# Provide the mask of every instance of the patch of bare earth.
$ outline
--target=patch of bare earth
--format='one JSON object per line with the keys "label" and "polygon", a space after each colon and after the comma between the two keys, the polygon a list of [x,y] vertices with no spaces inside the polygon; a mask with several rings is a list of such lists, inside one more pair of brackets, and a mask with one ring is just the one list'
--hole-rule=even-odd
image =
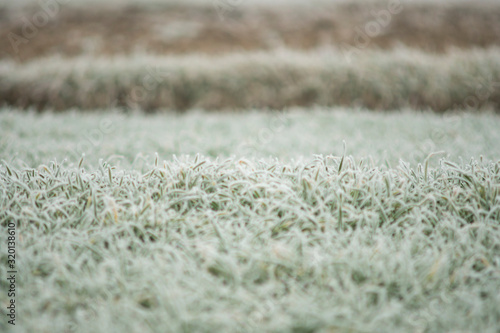
{"label": "patch of bare earth", "polygon": [[[433,52],[443,52],[452,47],[464,48],[500,45],[500,5],[461,4],[457,5],[405,5],[391,13],[386,3],[369,5],[357,3],[318,7],[311,6],[235,8],[221,13],[213,6],[171,6],[151,9],[134,7],[116,8],[91,8],[86,9],[62,8],[48,23],[40,25],[33,34],[26,26],[35,23],[33,16],[41,11],[41,7],[30,7],[21,12],[10,12],[5,8],[0,14],[0,59],[10,58],[21,62],[44,56],[59,55],[70,57],[83,54],[100,55],[130,54],[134,53],[171,54],[196,53],[219,54],[237,51],[267,50],[280,47],[304,50],[327,46],[347,48],[354,45],[356,49],[377,48],[388,49],[401,45]],[[377,22],[380,29],[370,31],[370,22]]]}

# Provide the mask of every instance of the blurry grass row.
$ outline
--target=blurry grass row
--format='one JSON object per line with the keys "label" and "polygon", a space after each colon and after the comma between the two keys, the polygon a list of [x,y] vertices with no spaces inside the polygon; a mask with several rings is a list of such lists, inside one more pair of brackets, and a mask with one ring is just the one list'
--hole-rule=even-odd
{"label": "blurry grass row", "polygon": [[437,111],[464,109],[476,110],[483,108],[500,110],[500,50],[496,48],[481,50],[458,50],[439,56],[406,49],[398,49],[391,51],[370,51],[353,48],[303,53],[282,50],[271,52],[231,54],[218,57],[195,55],[180,57],[159,57],[143,55],[115,58],[92,58],[84,57],[73,59],[47,58],[24,64],[16,64],[6,61],[0,62],[0,99],[4,104],[21,107],[62,110],[70,108],[90,109],[114,106],[149,111],[161,109],[173,110],[202,109],[212,110],[254,108],[268,108],[279,109],[292,106],[356,106],[382,110],[403,108],[430,109]]}
{"label": "blurry grass row", "polygon": [[[403,162],[395,168],[381,168],[367,161],[359,162],[349,157],[318,156],[311,162],[282,163],[239,159],[211,160],[200,156],[162,161],[158,158],[149,161],[146,173],[101,163],[93,170],[53,163],[33,167],[15,167],[3,161],[0,165],[0,226],[12,220],[17,224],[20,280],[18,286],[23,316],[15,332],[137,332],[403,332],[497,332],[499,315],[500,263],[500,163],[474,161],[460,165],[441,160],[438,167],[429,167],[426,162],[413,169]],[[0,293],[0,304],[6,303],[6,293]],[[1,264],[0,273],[5,276],[7,267]],[[0,240],[5,244],[6,233],[0,233]],[[6,261],[6,253],[2,251],[0,259]]]}
{"label": "blurry grass row", "polygon": [[500,159],[500,116],[486,112],[480,114],[462,113],[450,113],[442,115],[431,112],[415,112],[408,110],[390,113],[351,109],[293,109],[282,112],[249,111],[245,112],[190,112],[182,114],[124,114],[109,110],[98,110],[92,113],[83,113],[73,110],[56,114],[49,112],[41,114],[14,109],[0,109],[0,158],[20,167],[26,164],[33,167],[54,159],[76,165],[85,153],[84,167],[95,166],[101,158],[125,168],[143,169],[145,162],[157,152],[162,156],[202,154],[211,157],[277,158],[281,161],[294,160],[310,160],[314,154],[341,155],[343,150],[342,140],[346,141],[348,154],[359,158],[371,159],[378,165],[397,165],[400,159],[415,165],[422,162],[430,153],[442,151],[440,156],[457,163],[468,160],[472,157],[496,161]]}

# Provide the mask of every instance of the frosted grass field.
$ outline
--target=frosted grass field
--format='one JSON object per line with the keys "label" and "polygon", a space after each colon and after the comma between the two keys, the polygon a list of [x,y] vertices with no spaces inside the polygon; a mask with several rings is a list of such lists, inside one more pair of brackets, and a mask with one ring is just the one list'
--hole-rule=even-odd
{"label": "frosted grass field", "polygon": [[[413,112],[389,113],[343,109],[292,110],[288,112],[204,113],[137,115],[90,113],[37,114],[4,109],[0,113],[0,222],[4,227],[10,219],[18,222],[18,324],[13,332],[443,332],[498,332],[500,319],[500,156],[498,115],[488,113],[443,115]],[[1,293],[0,302],[5,309],[6,293]],[[2,320],[0,331],[12,329]],[[7,233],[0,233],[0,241],[5,245]],[[1,265],[0,274],[6,276],[6,265]]]}
{"label": "frosted grass field", "polygon": [[[358,0],[278,0],[199,0],[0,1],[0,240],[0,315],[0,332],[121,332],[280,332],[300,333],[387,332],[435,333],[500,332],[500,45],[500,8],[497,1],[443,0]],[[16,228],[16,263],[9,263],[9,232]],[[16,300],[16,326],[8,325],[9,304]],[[16,269],[16,282],[8,281],[9,269]]]}
{"label": "frosted grass field", "polygon": [[54,109],[62,111],[75,107],[87,110],[99,108],[106,109],[114,101],[117,106],[152,111],[165,109],[183,111],[192,109],[215,110],[227,110],[255,108],[281,109],[293,106],[311,107],[317,105],[326,107],[358,105],[372,110],[427,109],[442,111],[489,109],[500,110],[500,50],[497,46],[486,49],[458,50],[448,54],[433,54],[402,47],[391,51],[362,51],[352,47],[343,49],[327,48],[309,52],[286,50],[259,52],[241,52],[215,57],[202,54],[171,56],[136,55],[128,57],[94,57],[82,56],[69,59],[50,57],[16,65],[10,61],[0,61],[0,78],[4,84],[0,86],[0,97],[6,104],[23,108]]}
{"label": "frosted grass field", "polygon": [[173,156],[201,154],[208,157],[265,158],[277,158],[282,161],[301,160],[311,160],[314,155],[329,155],[342,156],[344,139],[347,145],[347,154],[358,160],[362,158],[371,159],[377,165],[397,166],[400,159],[415,166],[433,152],[444,152],[431,160],[432,165],[436,166],[440,156],[456,163],[465,163],[471,158],[497,161],[500,156],[500,118],[493,112],[472,113],[458,112],[441,115],[430,112],[419,112],[412,110],[404,110],[397,112],[377,112],[365,110],[343,108],[329,109],[325,108],[307,109],[293,108],[286,112],[249,110],[245,112],[205,112],[193,110],[185,114],[179,113],[126,115],[111,110],[86,113],[67,111],[63,113],[36,113],[0,108],[0,158],[17,166],[27,165],[33,167],[56,160],[72,166],[78,164],[82,154],[86,154],[84,167],[96,168],[100,159],[124,168],[134,167],[143,171],[142,166],[152,163],[157,152],[161,159],[170,160]]}

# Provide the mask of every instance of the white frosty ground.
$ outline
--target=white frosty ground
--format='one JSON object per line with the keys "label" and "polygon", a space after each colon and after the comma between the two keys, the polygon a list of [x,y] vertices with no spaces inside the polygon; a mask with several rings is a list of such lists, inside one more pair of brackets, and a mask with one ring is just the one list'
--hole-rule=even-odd
{"label": "white frosty ground", "polygon": [[[18,246],[18,332],[448,332],[498,332],[500,317],[500,172],[497,116],[485,114],[443,118],[434,114],[379,114],[344,110],[316,111],[294,111],[279,122],[274,114],[204,114],[136,116],[125,117],[94,114],[25,114],[0,112],[0,159],[0,224],[5,227],[9,219],[17,222]],[[103,138],[98,146],[89,146],[85,159],[79,167],[79,154],[87,132],[99,127]],[[425,162],[428,153],[444,149],[448,162],[436,156]],[[419,166],[396,162],[399,157],[423,163]],[[342,159],[342,140],[346,140],[349,156]],[[0,331],[10,329],[4,319],[0,324]],[[0,265],[0,276],[6,276],[6,265]],[[3,309],[7,299],[2,291],[0,301]],[[0,233],[0,243],[5,244],[7,234]],[[94,142],[99,141],[99,132],[92,132]],[[0,254],[1,262],[8,260],[4,250]],[[470,161],[469,157],[481,155],[483,159]],[[362,158],[370,154],[374,162]],[[101,122],[111,116],[112,123]],[[245,145],[254,139],[254,146]],[[212,157],[193,156],[197,153]]]}
{"label": "white frosty ground", "polygon": [[256,112],[220,113],[191,112],[186,114],[124,115],[102,111],[91,113],[74,112],[51,114],[21,113],[4,108],[0,113],[0,158],[16,165],[20,160],[31,166],[67,159],[69,164],[76,164],[85,152],[85,166],[96,166],[99,159],[128,168],[134,163],[139,169],[146,161],[151,163],[157,152],[162,160],[171,160],[172,156],[201,154],[210,157],[277,158],[284,161],[295,159],[311,160],[315,154],[340,156],[343,152],[343,140],[347,146],[347,153],[357,160],[371,157],[377,165],[389,164],[396,166],[401,159],[412,164],[421,163],[430,153],[444,151],[432,163],[443,157],[456,162],[467,161],[472,157],[478,159],[482,156],[487,160],[498,160],[500,156],[500,117],[494,114],[482,113],[476,115],[464,113],[440,115],[410,111],[398,113],[389,113],[342,109],[321,109],[313,110],[293,109],[289,112]]}

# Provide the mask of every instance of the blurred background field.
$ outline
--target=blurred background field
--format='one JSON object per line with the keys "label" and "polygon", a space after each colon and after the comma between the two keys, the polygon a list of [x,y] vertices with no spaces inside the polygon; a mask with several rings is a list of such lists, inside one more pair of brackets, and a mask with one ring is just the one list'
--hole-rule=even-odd
{"label": "blurred background field", "polygon": [[259,108],[281,109],[296,106],[350,106],[384,110],[396,110],[400,108],[429,109],[437,111],[499,109],[500,72],[499,68],[500,4],[492,1],[469,2],[465,1],[356,1],[282,2],[271,4],[258,1],[232,1],[226,0],[183,2],[132,1],[103,3],[59,2],[53,0],[39,4],[27,1],[25,6],[4,4],[0,12],[0,100],[6,105],[43,110],[77,108],[88,110],[115,106],[149,111],[168,110],[182,111],[194,108],[217,110]]}
{"label": "blurred background field", "polygon": [[90,114],[82,114],[75,109],[63,114],[45,113],[40,116],[34,110],[26,114],[16,109],[2,109],[0,113],[0,158],[16,165],[33,167],[54,160],[61,162],[65,159],[68,166],[76,165],[84,154],[86,167],[96,168],[100,159],[125,168],[142,168],[153,160],[156,152],[164,159],[168,159],[173,155],[189,155],[193,157],[198,154],[211,158],[221,158],[278,159],[283,162],[292,160],[306,162],[312,160],[315,155],[329,155],[340,156],[343,152],[343,140],[347,145],[347,154],[359,161],[365,159],[379,165],[396,167],[401,159],[415,167],[434,152],[443,152],[430,162],[434,166],[441,157],[457,163],[466,162],[471,158],[489,160],[496,160],[500,155],[500,119],[494,113],[441,115],[429,112],[421,113],[406,109],[399,113],[373,112],[369,110],[335,109],[319,109],[307,110],[298,108],[282,112],[264,112],[257,110],[242,112],[214,112],[192,111],[185,114],[123,115],[116,109],[112,111],[100,110]]}

